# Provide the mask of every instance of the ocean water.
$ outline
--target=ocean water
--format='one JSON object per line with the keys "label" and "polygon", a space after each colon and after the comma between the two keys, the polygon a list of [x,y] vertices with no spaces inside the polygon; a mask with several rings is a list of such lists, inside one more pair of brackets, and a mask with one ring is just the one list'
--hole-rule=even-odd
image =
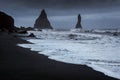
{"label": "ocean water", "polygon": [[99,71],[105,74],[106,75],[116,78],[120,79],[120,36],[112,36],[103,34],[85,33],[81,33],[70,31],[41,31],[43,32],[37,31],[29,31],[29,33],[33,33],[35,34],[37,38],[30,38],[26,40],[34,44],[19,44],[17,45],[25,48],[29,48],[33,51],[38,51],[39,54],[42,54],[48,56],[49,59],[54,59],[54,60],[66,63],[77,64],[86,65],[94,69],[95,70]]}

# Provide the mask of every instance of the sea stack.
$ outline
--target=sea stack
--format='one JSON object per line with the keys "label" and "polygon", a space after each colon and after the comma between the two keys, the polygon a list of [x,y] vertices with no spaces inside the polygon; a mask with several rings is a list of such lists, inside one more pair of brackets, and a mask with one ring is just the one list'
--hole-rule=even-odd
{"label": "sea stack", "polygon": [[14,30],[14,19],[9,15],[5,13],[0,11],[0,30],[2,31],[6,31],[6,30],[10,32],[13,32]]}
{"label": "sea stack", "polygon": [[78,18],[78,20],[75,28],[77,28],[82,29],[81,22],[81,15],[79,13]]}
{"label": "sea stack", "polygon": [[40,12],[42,13],[40,15],[36,20],[34,26],[34,28],[41,29],[53,29],[47,17],[47,15],[44,9]]}

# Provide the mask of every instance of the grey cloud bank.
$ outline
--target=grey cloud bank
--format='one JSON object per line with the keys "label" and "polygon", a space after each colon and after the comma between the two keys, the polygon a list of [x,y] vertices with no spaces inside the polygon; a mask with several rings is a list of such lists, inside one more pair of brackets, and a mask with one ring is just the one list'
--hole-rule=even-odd
{"label": "grey cloud bank", "polygon": [[33,26],[36,18],[39,16],[40,12],[43,8],[47,10],[46,11],[48,15],[48,17],[51,23],[54,28],[64,28],[68,29],[70,28],[74,28],[76,23],[78,13],[79,15],[79,12],[82,16],[82,24],[83,28],[120,28],[120,10],[119,12],[120,6],[120,0],[23,0],[25,1],[19,0],[1,0],[0,3],[0,10],[5,12],[11,15],[15,18],[16,26]]}

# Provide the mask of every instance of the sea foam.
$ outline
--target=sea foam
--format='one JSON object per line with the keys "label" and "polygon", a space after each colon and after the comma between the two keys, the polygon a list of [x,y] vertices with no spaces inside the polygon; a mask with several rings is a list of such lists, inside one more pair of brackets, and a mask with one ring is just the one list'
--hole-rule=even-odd
{"label": "sea foam", "polygon": [[[64,62],[64,63],[79,64],[86,65],[93,68],[95,70],[102,72],[107,75],[113,77],[120,79],[120,44],[120,37],[116,37],[107,35],[96,34],[86,33],[82,33],[68,32],[62,31],[64,32],[55,31],[51,31],[47,32],[43,31],[44,32],[34,31],[30,31],[30,33],[34,33],[37,37],[39,39],[28,39],[29,43],[30,42],[34,44],[17,44],[20,46],[25,48],[29,48],[34,51],[38,51],[39,54],[42,54],[48,56],[49,59],[53,59],[57,61]],[[72,35],[72,38],[69,36]]]}

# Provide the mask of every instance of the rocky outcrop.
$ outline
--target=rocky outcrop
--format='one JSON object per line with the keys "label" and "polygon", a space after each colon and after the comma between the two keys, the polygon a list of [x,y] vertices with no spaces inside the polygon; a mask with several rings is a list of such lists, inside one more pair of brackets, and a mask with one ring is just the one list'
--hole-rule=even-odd
{"label": "rocky outcrop", "polygon": [[8,30],[9,32],[13,32],[14,30],[14,19],[10,16],[5,13],[0,11],[0,30],[3,31]]}
{"label": "rocky outcrop", "polygon": [[31,32],[29,36],[28,34],[28,37],[37,37],[32,33]]}
{"label": "rocky outcrop", "polygon": [[82,29],[81,22],[81,15],[79,13],[78,18],[78,20],[75,28],[77,28]]}
{"label": "rocky outcrop", "polygon": [[34,28],[41,29],[53,29],[47,17],[47,15],[44,9],[40,12],[42,13],[40,15],[36,20],[34,26]]}

